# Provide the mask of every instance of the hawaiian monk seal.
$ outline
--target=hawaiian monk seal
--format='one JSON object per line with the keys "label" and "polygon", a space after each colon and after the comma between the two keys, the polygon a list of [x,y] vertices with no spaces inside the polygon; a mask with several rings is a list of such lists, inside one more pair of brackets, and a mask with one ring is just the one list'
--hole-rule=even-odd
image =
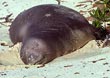
{"label": "hawaiian monk seal", "polygon": [[58,57],[71,52],[80,48],[86,44],[86,43],[99,37],[100,35],[100,33],[96,32],[96,29],[88,23],[88,21],[79,13],[71,9],[64,6],[52,4],[44,4],[46,5],[42,5],[36,6],[24,11],[18,15],[12,23],[12,24],[9,30],[11,41],[15,44],[18,42],[22,42],[22,46],[20,52],[20,56],[22,60],[25,64],[44,64],[49,62]]}

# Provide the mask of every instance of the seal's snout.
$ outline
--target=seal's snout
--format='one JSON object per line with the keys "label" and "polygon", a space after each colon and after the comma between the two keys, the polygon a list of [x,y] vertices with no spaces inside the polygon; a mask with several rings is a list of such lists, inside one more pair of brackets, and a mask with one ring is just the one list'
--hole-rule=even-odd
{"label": "seal's snout", "polygon": [[20,54],[22,61],[26,64],[34,65],[37,64],[41,64],[41,60],[44,59],[44,54],[43,56],[40,52],[36,52],[32,53],[34,52],[30,52],[28,53],[21,53],[21,56]]}
{"label": "seal's snout", "polygon": [[29,54],[29,56],[27,58],[28,64],[33,64],[31,65],[39,63],[43,58],[43,57],[44,56],[39,53],[35,54],[37,53],[33,53]]}
{"label": "seal's snout", "polygon": [[51,60],[53,60],[51,56],[53,54],[51,50],[45,41],[41,39],[31,38],[30,38],[25,41],[24,42],[24,43],[21,48],[20,55],[21,58],[24,63],[27,64],[35,65],[36,64],[44,64],[50,61]]}
{"label": "seal's snout", "polygon": [[30,54],[28,58],[29,61],[31,61],[35,60],[38,56],[31,54]]}

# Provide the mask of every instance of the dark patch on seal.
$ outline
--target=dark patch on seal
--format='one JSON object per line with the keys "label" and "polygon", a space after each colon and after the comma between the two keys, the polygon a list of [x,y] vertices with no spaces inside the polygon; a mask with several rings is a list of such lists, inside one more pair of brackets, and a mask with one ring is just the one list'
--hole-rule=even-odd
{"label": "dark patch on seal", "polygon": [[71,9],[64,6],[51,4],[46,4],[48,5],[41,5],[33,7],[21,13],[16,17],[11,26],[9,30],[10,34],[11,41],[15,44],[18,42],[22,42],[22,45],[20,53],[21,58],[25,64],[44,64],[49,62],[58,57],[71,52],[80,48],[86,44],[89,41],[100,37],[100,35],[98,31],[96,33],[96,29],[88,23],[88,21],[79,13]]}

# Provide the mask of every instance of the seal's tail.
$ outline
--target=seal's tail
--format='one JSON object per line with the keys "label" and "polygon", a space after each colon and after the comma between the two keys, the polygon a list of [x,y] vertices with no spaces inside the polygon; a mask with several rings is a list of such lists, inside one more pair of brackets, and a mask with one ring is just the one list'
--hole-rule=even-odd
{"label": "seal's tail", "polygon": [[94,26],[90,24],[91,26],[92,28],[93,26],[93,33],[96,38],[96,40],[104,40],[106,36],[108,33],[106,30],[107,29],[101,28],[97,28]]}

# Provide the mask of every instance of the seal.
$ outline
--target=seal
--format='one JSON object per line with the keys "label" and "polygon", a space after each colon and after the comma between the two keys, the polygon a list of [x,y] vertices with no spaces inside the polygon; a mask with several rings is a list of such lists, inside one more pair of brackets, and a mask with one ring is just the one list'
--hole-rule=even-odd
{"label": "seal", "polygon": [[99,34],[94,27],[90,25],[86,19],[79,13],[75,11],[74,10],[64,6],[53,4],[46,4],[44,5],[39,5],[31,8],[20,13],[15,19],[12,23],[9,30],[9,34],[12,42],[15,44],[19,42],[22,42],[22,44],[20,52],[20,56],[22,60],[25,64],[45,64],[53,60],[58,57],[72,52],[82,47],[88,42],[91,40],[97,39],[100,35]]}

